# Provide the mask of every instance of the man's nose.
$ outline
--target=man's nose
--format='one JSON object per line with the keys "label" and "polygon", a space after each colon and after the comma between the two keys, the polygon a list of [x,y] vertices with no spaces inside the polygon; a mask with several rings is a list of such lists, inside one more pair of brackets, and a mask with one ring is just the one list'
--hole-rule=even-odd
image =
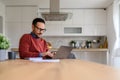
{"label": "man's nose", "polygon": [[40,31],[41,35],[44,31],[42,31],[44,30]]}

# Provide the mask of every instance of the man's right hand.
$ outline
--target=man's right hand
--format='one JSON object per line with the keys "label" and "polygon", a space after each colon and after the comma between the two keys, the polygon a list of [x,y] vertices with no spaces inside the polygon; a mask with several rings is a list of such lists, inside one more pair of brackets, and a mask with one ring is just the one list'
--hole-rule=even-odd
{"label": "man's right hand", "polygon": [[46,57],[44,56],[48,57],[48,56],[52,58],[54,55],[52,52],[49,51],[47,52],[42,53],[43,57]]}

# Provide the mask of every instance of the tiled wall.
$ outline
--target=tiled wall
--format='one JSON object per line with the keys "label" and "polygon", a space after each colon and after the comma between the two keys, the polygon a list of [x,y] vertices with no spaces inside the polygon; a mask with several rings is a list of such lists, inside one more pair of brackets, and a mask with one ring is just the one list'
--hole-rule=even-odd
{"label": "tiled wall", "polygon": [[51,43],[53,48],[58,48],[62,45],[66,45],[66,46],[70,45],[70,43],[69,45],[70,41],[75,40],[75,41],[79,41],[80,45],[83,41],[88,40],[95,40],[100,38],[97,36],[47,36],[42,38],[46,39],[45,40]]}

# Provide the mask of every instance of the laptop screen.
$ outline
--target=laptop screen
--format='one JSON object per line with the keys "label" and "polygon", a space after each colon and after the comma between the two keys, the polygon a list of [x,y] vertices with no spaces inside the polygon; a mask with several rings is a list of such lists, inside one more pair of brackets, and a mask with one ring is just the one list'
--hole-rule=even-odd
{"label": "laptop screen", "polygon": [[74,47],[66,46],[60,46],[60,47],[56,53],[56,55],[52,58],[57,59],[67,59],[73,48]]}

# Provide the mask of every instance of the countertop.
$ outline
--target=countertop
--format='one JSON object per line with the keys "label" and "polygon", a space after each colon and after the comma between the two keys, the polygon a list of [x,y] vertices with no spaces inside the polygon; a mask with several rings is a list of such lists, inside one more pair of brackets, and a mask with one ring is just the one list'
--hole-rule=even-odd
{"label": "countertop", "polygon": [[[76,48],[72,50],[73,52],[76,51],[108,51],[108,48],[86,48],[80,49],[82,48],[76,49]],[[57,48],[51,48],[50,51],[57,51],[59,49]],[[18,52],[18,48],[11,48],[12,51],[14,51]]]}

